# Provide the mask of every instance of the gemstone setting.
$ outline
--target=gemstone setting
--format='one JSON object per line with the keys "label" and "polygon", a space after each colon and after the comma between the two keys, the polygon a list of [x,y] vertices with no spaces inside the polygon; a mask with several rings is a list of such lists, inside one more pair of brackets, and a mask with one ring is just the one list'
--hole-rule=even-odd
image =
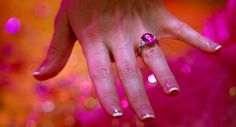
{"label": "gemstone setting", "polygon": [[143,34],[143,36],[141,37],[142,41],[141,43],[143,43],[140,45],[145,45],[149,46],[154,44],[156,40],[156,37],[153,35],[149,33],[147,33]]}

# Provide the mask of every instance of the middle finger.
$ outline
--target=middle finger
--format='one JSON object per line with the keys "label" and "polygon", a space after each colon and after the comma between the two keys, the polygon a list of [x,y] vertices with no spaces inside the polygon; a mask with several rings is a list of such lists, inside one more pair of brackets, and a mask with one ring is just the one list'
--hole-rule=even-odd
{"label": "middle finger", "polygon": [[124,88],[127,96],[130,103],[140,120],[146,120],[155,118],[154,113],[147,96],[145,90],[142,75],[140,70],[138,67],[134,50],[132,43],[130,43],[126,40],[125,39],[121,39],[120,38],[118,42],[117,39],[111,43],[111,49],[114,56],[118,72],[119,78],[120,78]]}

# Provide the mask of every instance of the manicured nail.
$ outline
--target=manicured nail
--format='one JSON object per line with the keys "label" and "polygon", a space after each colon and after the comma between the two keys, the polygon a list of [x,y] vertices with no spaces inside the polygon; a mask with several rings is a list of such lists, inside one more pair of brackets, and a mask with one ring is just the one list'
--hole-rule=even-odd
{"label": "manicured nail", "polygon": [[215,50],[217,50],[221,49],[222,46],[221,45],[217,45],[219,46],[215,47]]}
{"label": "manicured nail", "polygon": [[179,93],[179,89],[177,87],[173,87],[168,90],[168,91],[170,95],[175,95]]}
{"label": "manicured nail", "polygon": [[114,117],[119,117],[123,115],[123,113],[117,109],[115,109],[113,114],[111,115]]}
{"label": "manicured nail", "polygon": [[207,46],[210,48],[217,50],[219,50],[222,46],[214,42],[211,41],[207,43]]}
{"label": "manicured nail", "polygon": [[32,74],[35,76],[39,75],[45,68],[46,67],[42,67],[38,69]]}
{"label": "manicured nail", "polygon": [[153,119],[155,119],[155,115],[147,113],[142,117],[142,120]]}

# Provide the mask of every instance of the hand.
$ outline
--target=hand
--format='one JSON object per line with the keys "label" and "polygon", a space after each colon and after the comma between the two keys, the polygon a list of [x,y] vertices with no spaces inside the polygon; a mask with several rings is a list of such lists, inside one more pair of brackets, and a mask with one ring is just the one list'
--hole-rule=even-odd
{"label": "hand", "polygon": [[63,0],[59,11],[55,21],[55,26],[54,33],[46,59],[33,75],[39,80],[45,80],[53,77],[59,73],[66,63],[71,53],[75,41],[79,40],[88,65],[90,75],[95,87],[102,106],[109,114],[115,117],[122,115],[122,110],[117,92],[115,86],[114,73],[112,69],[113,58],[116,65],[120,80],[121,80],[127,96],[131,105],[138,117],[142,120],[150,119],[154,118],[154,113],[151,106],[145,91],[141,72],[137,64],[136,57],[139,56],[143,59],[144,63],[151,69],[166,94],[171,95],[178,93],[179,87],[175,79],[168,66],[164,56],[161,51],[158,45],[143,48],[141,54],[138,53],[140,47],[138,46],[142,35],[148,32],[158,36],[160,39],[165,38],[177,39],[192,45],[206,52],[216,52],[221,46],[204,37],[187,25],[169,13],[165,8],[161,0]]}

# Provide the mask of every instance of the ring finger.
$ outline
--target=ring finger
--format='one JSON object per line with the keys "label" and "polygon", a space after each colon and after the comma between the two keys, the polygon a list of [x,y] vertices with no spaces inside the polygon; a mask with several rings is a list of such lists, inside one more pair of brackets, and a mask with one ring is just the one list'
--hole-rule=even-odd
{"label": "ring finger", "polygon": [[179,87],[171,71],[161,50],[158,45],[154,41],[154,44],[147,46],[143,47],[139,47],[142,48],[141,55],[145,64],[149,67],[154,74],[157,79],[159,83],[162,87],[165,93],[169,95],[174,95],[178,93],[179,89]]}

